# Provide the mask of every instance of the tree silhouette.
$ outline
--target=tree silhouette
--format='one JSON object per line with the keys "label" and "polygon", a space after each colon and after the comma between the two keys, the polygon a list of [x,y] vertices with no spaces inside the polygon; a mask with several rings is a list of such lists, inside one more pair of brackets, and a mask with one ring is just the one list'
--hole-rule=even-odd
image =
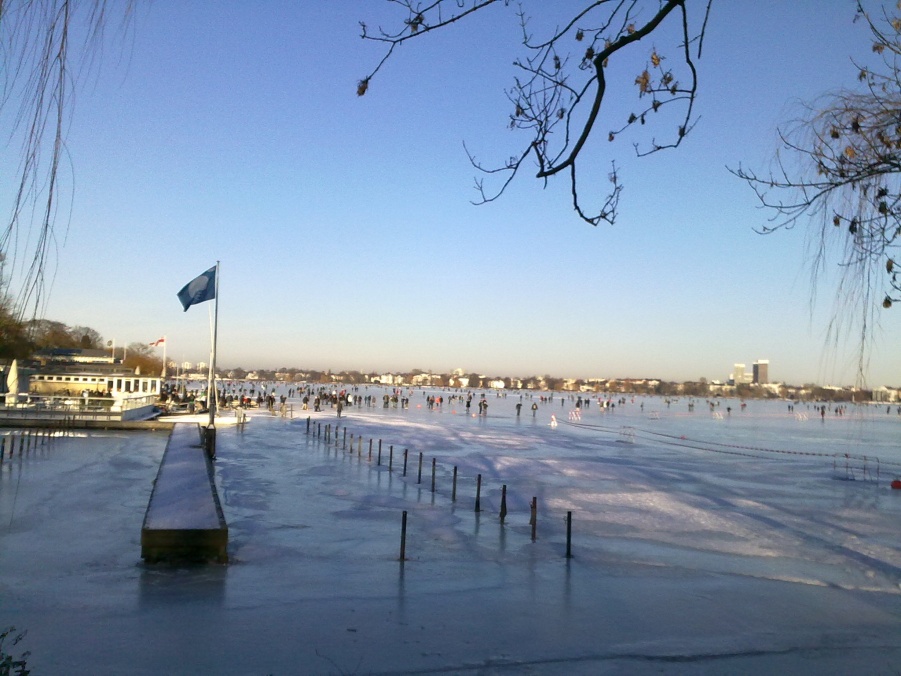
{"label": "tree silhouette", "polygon": [[855,324],[860,330],[862,371],[877,307],[889,308],[901,298],[897,260],[901,237],[901,40],[901,16],[883,11],[877,20],[858,1],[856,19],[866,21],[872,36],[872,52],[881,56],[874,67],[859,66],[858,80],[864,85],[860,91],[839,90],[805,106],[805,113],[779,133],[781,147],[774,160],[774,170],[764,174],[740,167],[733,172],[751,185],[764,207],[771,212],[771,222],[760,230],[765,234],[794,227],[800,222],[810,225],[809,240],[813,248],[813,282],[827,269],[836,251],[842,273],[837,290],[837,305],[830,331],[837,335]]}
{"label": "tree silhouette", "polygon": [[[589,138],[605,133],[611,142],[630,127],[647,125],[663,129],[661,138],[652,135],[645,144],[634,144],[634,152],[641,156],[679,146],[694,124],[693,106],[699,84],[694,59],[699,58],[712,0],[598,0],[570,5],[557,23],[546,22],[540,37],[533,34],[525,3],[516,4],[516,15],[521,29],[523,54],[513,62],[517,73],[506,93],[512,107],[508,126],[524,134],[519,153],[495,167],[482,164],[467,150],[471,162],[481,175],[476,181],[480,204],[497,199],[521,171],[533,166],[537,178],[545,182],[559,173],[568,176],[573,207],[582,219],[593,225],[615,222],[622,186],[615,162],[611,161],[610,183],[599,203],[589,207],[583,194],[597,195],[596,187],[579,184],[579,162]],[[400,8],[396,28],[372,30],[361,21],[362,38],[385,45],[387,51],[371,72],[358,82],[357,93],[362,97],[369,89],[373,79],[400,45],[469,19],[477,13],[511,6],[509,0],[388,0]],[[638,107],[626,120],[608,120],[601,111],[608,85],[605,73],[611,61],[629,58],[639,61],[634,82]],[[660,35],[663,24],[674,24],[677,37],[666,51],[650,46],[639,52],[638,42],[651,35]],[[560,10],[558,5],[538,2],[536,11]],[[699,15],[690,14],[687,5],[698,8]],[[661,114],[672,109],[676,118]],[[489,186],[485,176],[498,179]]]}

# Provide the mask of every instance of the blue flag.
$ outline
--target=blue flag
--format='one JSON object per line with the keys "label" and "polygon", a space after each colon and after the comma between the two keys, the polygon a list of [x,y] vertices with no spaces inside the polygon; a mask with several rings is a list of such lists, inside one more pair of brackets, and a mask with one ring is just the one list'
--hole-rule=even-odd
{"label": "blue flag", "polygon": [[185,311],[192,305],[201,303],[216,298],[216,265],[197,277],[190,282],[179,291],[177,295]]}

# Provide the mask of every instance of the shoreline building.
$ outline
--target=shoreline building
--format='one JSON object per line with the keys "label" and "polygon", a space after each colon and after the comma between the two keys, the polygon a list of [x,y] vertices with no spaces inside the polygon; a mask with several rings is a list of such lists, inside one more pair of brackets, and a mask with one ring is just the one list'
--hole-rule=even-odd
{"label": "shoreline building", "polygon": [[766,384],[770,383],[768,369],[769,371],[769,360],[760,359],[752,365],[752,383],[757,384]]}
{"label": "shoreline building", "polygon": [[735,386],[741,384],[750,383],[751,381],[750,375],[746,373],[746,365],[742,363],[737,363],[733,365],[733,372],[730,376],[729,380],[731,385]]}
{"label": "shoreline building", "polygon": [[770,383],[769,374],[769,360],[763,359],[759,359],[752,364],[752,368],[750,373],[747,372],[746,364],[740,363],[733,364],[733,371],[730,375],[729,384],[734,386],[742,384],[755,384],[762,385]]}

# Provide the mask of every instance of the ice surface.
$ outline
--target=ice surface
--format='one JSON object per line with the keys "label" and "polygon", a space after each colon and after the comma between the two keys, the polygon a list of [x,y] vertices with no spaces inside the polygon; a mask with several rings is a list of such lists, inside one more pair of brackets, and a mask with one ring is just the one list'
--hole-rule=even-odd
{"label": "ice surface", "polygon": [[[333,410],[311,415],[311,434],[296,402],[294,420],[257,412],[245,428],[219,429],[215,477],[230,533],[230,564],[193,567],[147,566],[140,561],[140,526],[167,437],[159,433],[92,433],[58,439],[0,465],[0,625],[29,630],[25,643],[35,674],[555,673],[897,673],[901,667],[901,493],[888,485],[901,471],[901,416],[882,407],[849,408],[845,416],[792,416],[784,402],[722,402],[713,416],[701,400],[689,414],[686,403],[639,397],[603,414],[593,403],[571,422],[572,400],[544,402],[533,419],[527,394],[520,418],[513,411],[518,395],[489,396],[489,416],[468,416],[459,401],[428,411],[421,390],[414,391],[410,410],[348,407],[339,421]],[[573,559],[565,559],[565,512],[573,511]],[[401,514],[408,511],[407,562],[399,563]],[[531,541],[528,504],[538,498],[537,541]],[[502,485],[507,485],[507,522],[498,517]],[[474,512],[477,473],[482,475],[481,513]],[[341,431],[327,444],[323,427],[338,423]],[[458,470],[457,500],[451,501],[453,466]],[[436,493],[431,491],[431,459],[436,458]],[[417,483],[419,452],[423,453],[422,483]],[[407,475],[402,477],[404,449],[408,449]]]}

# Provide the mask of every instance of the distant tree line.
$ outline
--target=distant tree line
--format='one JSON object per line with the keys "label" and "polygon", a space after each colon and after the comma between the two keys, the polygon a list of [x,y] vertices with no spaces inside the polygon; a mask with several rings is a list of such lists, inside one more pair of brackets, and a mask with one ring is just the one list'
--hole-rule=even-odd
{"label": "distant tree line", "polygon": [[[93,328],[79,325],[69,326],[62,322],[44,319],[21,320],[16,317],[11,302],[5,298],[0,300],[0,359],[31,359],[38,351],[52,349],[106,349],[107,345],[100,333]],[[139,368],[143,374],[160,373],[163,361],[155,356],[151,347],[143,343],[130,343],[126,347],[114,348],[110,347],[110,356],[114,356],[130,368]]]}
{"label": "distant tree line", "polygon": [[0,358],[9,359],[28,359],[38,350],[57,348],[70,348],[99,349],[103,347],[103,337],[93,328],[82,326],[68,326],[61,322],[44,319],[21,320],[16,317],[9,300],[0,301]]}

